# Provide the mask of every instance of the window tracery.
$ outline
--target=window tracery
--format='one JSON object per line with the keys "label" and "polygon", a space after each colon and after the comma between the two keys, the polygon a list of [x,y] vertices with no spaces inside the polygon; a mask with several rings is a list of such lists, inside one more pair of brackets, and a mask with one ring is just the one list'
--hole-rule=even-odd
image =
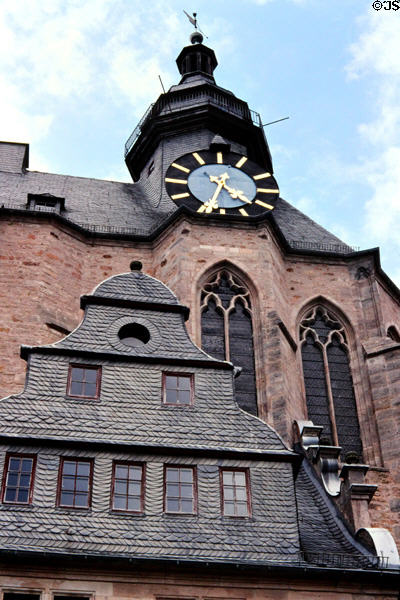
{"label": "window tracery", "polygon": [[202,348],[209,354],[218,359],[231,361],[234,365],[242,367],[242,373],[235,381],[235,388],[236,400],[241,408],[253,414],[257,414],[257,408],[255,370],[252,316],[252,308],[249,290],[241,283],[237,277],[225,269],[220,269],[201,289],[201,314]]}
{"label": "window tracery", "polygon": [[333,314],[323,307],[319,306],[314,308],[306,314],[300,325],[300,335],[308,417],[317,425],[323,425],[323,436],[328,439],[329,443],[342,447],[342,453],[343,459],[348,452],[354,452],[361,456],[362,450],[354,391],[348,353],[348,345],[344,328],[342,324]]}

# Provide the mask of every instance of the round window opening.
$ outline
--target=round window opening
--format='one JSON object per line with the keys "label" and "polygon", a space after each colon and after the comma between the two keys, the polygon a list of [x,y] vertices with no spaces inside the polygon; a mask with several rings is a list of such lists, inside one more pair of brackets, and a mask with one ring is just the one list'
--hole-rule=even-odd
{"label": "round window opening", "polygon": [[132,323],[124,325],[119,331],[118,336],[122,343],[128,346],[137,348],[142,346],[148,343],[150,339],[150,334],[147,328],[137,323]]}

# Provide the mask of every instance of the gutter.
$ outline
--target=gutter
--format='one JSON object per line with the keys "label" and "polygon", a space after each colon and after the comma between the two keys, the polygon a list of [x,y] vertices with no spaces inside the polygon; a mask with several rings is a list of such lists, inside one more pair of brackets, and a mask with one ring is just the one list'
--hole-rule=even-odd
{"label": "gutter", "polygon": [[85,438],[79,439],[63,438],[18,434],[17,435],[0,433],[0,443],[9,444],[21,443],[31,446],[63,447],[67,446],[80,448],[92,448],[94,452],[102,449],[125,452],[132,451],[158,455],[163,455],[167,453],[171,455],[182,455],[194,457],[215,457],[216,455],[237,460],[239,454],[241,460],[272,461],[288,462],[299,466],[303,459],[302,456],[289,450],[274,450],[221,447],[178,446],[165,444],[149,444],[138,442],[112,442],[99,439],[93,440]]}
{"label": "gutter", "polygon": [[48,551],[0,549],[0,557],[15,565],[15,560],[21,561],[23,568],[27,568],[27,560],[31,559],[33,563],[43,562],[50,567],[55,563],[61,562],[64,570],[68,567],[74,568],[74,561],[80,570],[85,567],[123,567],[131,571],[136,567],[148,567],[151,571],[163,569],[170,571],[171,567],[176,567],[180,574],[184,571],[202,570],[208,574],[234,576],[238,574],[259,577],[264,575],[269,578],[273,575],[298,579],[328,579],[335,587],[343,579],[350,584],[356,581],[374,583],[380,586],[397,590],[400,583],[400,571],[396,569],[382,569],[338,568],[314,566],[301,561],[293,564],[285,564],[277,562],[264,562],[240,560],[220,560],[213,558],[208,559],[204,558],[197,560],[173,557],[163,558],[151,556],[136,556],[87,553],[82,554],[60,553]]}

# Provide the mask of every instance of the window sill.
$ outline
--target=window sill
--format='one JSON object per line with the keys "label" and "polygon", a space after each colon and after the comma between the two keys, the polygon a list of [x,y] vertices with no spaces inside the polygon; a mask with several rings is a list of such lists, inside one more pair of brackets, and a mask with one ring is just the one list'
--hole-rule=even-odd
{"label": "window sill", "polygon": [[77,401],[93,403],[94,402],[100,402],[100,398],[99,396],[95,397],[73,396],[66,394],[65,397],[66,400],[71,400],[75,402]]}
{"label": "window sill", "polygon": [[90,515],[92,512],[92,507],[77,507],[59,506],[55,506],[55,509],[57,513],[65,514],[69,514],[72,512],[77,512],[84,515]]}
{"label": "window sill", "polygon": [[13,509],[26,510],[33,510],[35,506],[31,503],[27,504],[21,503],[19,503],[4,502],[0,504],[1,510]]}
{"label": "window sill", "polygon": [[251,515],[247,516],[223,515],[221,515],[221,520],[224,521],[230,522],[233,520],[249,521],[252,522],[255,520]]}
{"label": "window sill", "polygon": [[159,408],[164,409],[170,409],[174,410],[178,409],[181,410],[191,410],[195,409],[195,408],[194,404],[185,404],[187,405],[180,404],[176,404],[168,403],[170,404],[162,403]]}
{"label": "window sill", "polygon": [[133,518],[131,517],[140,518],[145,518],[147,513],[143,512],[139,512],[123,510],[113,509],[109,509],[109,514],[111,515],[120,516],[128,518]]}
{"label": "window sill", "polygon": [[198,513],[178,513],[168,512],[164,512],[162,515],[163,518],[169,518],[174,519],[184,517],[182,518],[189,517],[198,517]]}

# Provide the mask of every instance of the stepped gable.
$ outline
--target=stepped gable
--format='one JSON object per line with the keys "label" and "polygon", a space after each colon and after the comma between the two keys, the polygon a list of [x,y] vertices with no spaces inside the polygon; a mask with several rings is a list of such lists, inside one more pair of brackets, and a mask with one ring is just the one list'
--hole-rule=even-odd
{"label": "stepped gable", "polygon": [[[184,321],[186,311],[168,287],[154,278],[135,270],[129,273],[111,277],[96,287],[93,294],[82,298],[86,310],[83,320],[76,330],[62,340],[51,345],[35,347],[23,347],[22,355],[30,360],[26,387],[22,394],[6,398],[0,402],[0,421],[3,434],[15,437],[21,436],[166,447],[170,446],[274,452],[293,456],[278,435],[269,425],[241,410],[234,400],[232,363],[212,358],[195,345],[188,336]],[[70,398],[67,393],[69,364],[97,365],[101,367],[101,389],[98,401]],[[193,373],[195,400],[193,406],[175,408],[161,405],[162,374],[166,371]],[[126,345],[120,333],[123,328],[134,324],[149,332],[149,339],[135,346]]]}

